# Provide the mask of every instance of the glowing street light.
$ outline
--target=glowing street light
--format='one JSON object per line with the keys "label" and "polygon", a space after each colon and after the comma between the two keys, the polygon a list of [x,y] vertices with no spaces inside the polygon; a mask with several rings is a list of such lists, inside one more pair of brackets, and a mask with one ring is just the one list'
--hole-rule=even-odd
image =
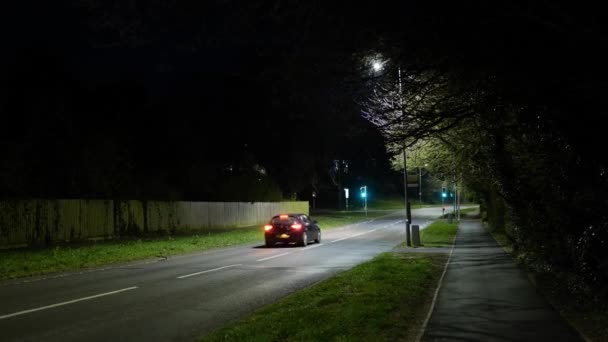
{"label": "glowing street light", "polygon": [[376,73],[382,69],[382,63],[378,61],[373,61],[372,63],[372,67]]}
{"label": "glowing street light", "polygon": [[[407,180],[407,166],[406,147],[406,143],[404,139],[403,144],[404,182],[404,197],[406,218],[405,222],[406,238],[406,245],[411,247],[411,236],[410,231],[411,217],[411,213],[408,198],[407,189],[408,185]],[[402,91],[401,70],[399,66],[398,71],[398,78],[399,104],[402,115],[404,115],[403,110],[403,95]],[[372,68],[375,72],[381,71],[385,62],[378,60],[373,60],[371,64]],[[404,130],[405,128],[405,121],[404,123]]]}

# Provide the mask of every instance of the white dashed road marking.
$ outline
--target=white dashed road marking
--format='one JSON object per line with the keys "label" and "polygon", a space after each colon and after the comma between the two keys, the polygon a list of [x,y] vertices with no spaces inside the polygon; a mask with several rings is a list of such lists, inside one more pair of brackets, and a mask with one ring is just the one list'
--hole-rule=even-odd
{"label": "white dashed road marking", "polygon": [[288,253],[284,253],[276,255],[269,257],[256,260],[256,261],[260,262],[263,261],[268,260],[282,256],[290,254],[290,252],[286,252]]}
{"label": "white dashed road marking", "polygon": [[211,272],[219,270],[228,268],[241,266],[243,264],[233,264],[235,265],[230,265],[216,268],[204,271],[194,273],[177,277],[177,279],[183,279],[185,278],[194,276]]}
{"label": "white dashed road marking", "polygon": [[32,309],[22,311],[10,314],[0,316],[0,320],[12,317],[26,314],[38,311],[49,309],[74,303],[93,299],[105,296],[111,295],[130,290],[136,289],[139,287],[136,286],[114,291],[104,293],[77,299],[55,304],[50,305]]}

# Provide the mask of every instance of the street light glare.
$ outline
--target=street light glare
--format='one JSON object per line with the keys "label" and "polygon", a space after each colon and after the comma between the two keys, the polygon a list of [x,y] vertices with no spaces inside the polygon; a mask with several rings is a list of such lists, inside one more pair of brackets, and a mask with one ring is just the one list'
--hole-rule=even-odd
{"label": "street light glare", "polygon": [[372,64],[372,66],[375,72],[376,71],[380,71],[382,68],[382,63],[378,62],[379,61],[374,61]]}

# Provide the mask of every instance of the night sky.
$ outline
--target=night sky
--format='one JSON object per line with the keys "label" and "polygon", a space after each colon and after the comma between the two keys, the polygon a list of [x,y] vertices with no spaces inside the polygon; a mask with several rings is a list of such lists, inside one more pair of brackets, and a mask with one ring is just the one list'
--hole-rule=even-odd
{"label": "night sky", "polygon": [[[264,189],[276,189],[270,195],[251,188],[247,199],[306,197],[316,188],[333,189],[328,172],[336,159],[352,162],[351,182],[378,178],[389,179],[384,190],[391,192],[398,188],[379,133],[361,117],[360,101],[369,88],[363,57],[380,53],[410,70],[432,67],[459,77],[461,84],[487,83],[499,88],[501,96],[543,104],[558,101],[560,108],[587,107],[587,116],[597,108],[602,89],[595,86],[605,73],[605,55],[597,45],[605,41],[604,25],[593,8],[571,8],[540,2],[525,5],[507,1],[492,5],[477,1],[435,6],[419,2],[356,4],[346,2],[260,1],[127,1],[12,2],[4,9],[1,108],[3,114],[0,180],[0,192],[5,197],[106,197],[235,200],[234,191],[220,184],[249,184],[251,179],[265,178]],[[574,122],[556,117],[559,128],[575,125],[572,137],[586,139],[584,146],[596,144],[593,133],[588,135],[587,119]]]}
{"label": "night sky", "polygon": [[270,183],[278,183],[276,194],[311,193],[307,180],[290,181],[281,170],[298,168],[288,155],[296,155],[308,174],[318,167],[324,178],[333,159],[346,159],[352,147],[361,137],[375,139],[377,146],[363,147],[369,154],[382,151],[381,140],[369,125],[360,118],[346,87],[342,87],[344,73],[336,64],[336,60],[349,60],[351,51],[341,52],[337,41],[325,37],[327,29],[315,26],[325,13],[304,3],[243,3],[227,1],[180,3],[158,1],[138,2],[69,1],[52,4],[41,2],[32,7],[26,4],[13,6],[9,20],[5,23],[8,48],[2,58],[4,86],[2,108],[6,120],[2,132],[3,144],[2,193],[8,197],[124,197],[218,199],[236,199],[229,189],[217,189],[217,183],[228,183],[261,167],[274,174]]}

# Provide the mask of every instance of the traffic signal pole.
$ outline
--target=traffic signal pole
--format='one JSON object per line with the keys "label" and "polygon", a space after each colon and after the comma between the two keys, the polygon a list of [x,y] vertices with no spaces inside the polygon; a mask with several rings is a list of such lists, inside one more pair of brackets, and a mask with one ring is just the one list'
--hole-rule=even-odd
{"label": "traffic signal pole", "polygon": [[364,202],[364,207],[365,215],[368,216],[367,211],[367,186],[363,186],[359,188],[361,189],[360,190],[361,196],[363,198]]}

